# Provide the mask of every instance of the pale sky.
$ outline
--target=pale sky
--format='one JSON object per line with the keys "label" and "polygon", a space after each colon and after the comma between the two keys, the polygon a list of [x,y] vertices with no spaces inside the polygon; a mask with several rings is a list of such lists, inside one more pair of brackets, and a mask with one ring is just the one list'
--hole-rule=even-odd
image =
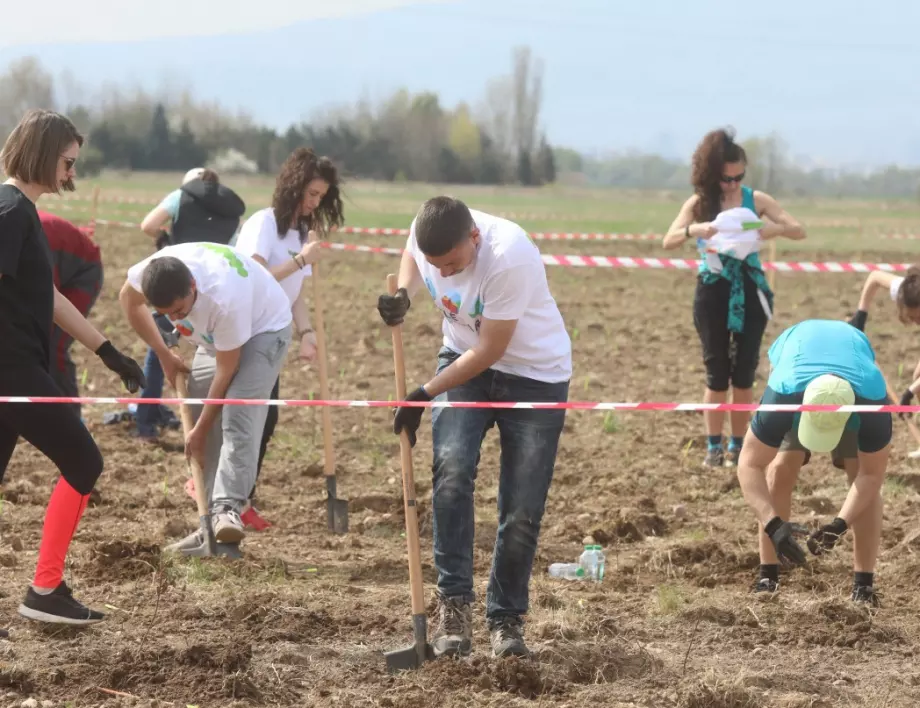
{"label": "pale sky", "polygon": [[214,35],[275,29],[306,20],[340,17],[412,5],[445,4],[451,0],[158,0],[42,0],[38,5],[10,0],[4,0],[3,5],[5,31],[0,36],[0,48],[15,46],[67,42],[131,41],[170,37]]}

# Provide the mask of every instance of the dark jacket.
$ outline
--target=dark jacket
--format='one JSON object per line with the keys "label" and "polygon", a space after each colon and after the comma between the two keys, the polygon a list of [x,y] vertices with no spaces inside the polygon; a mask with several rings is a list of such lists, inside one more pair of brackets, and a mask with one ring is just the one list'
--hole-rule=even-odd
{"label": "dark jacket", "polygon": [[235,234],[245,210],[245,203],[234,191],[224,185],[195,179],[180,187],[181,195],[178,217],[172,226],[170,244],[194,242],[209,242],[227,244]]}

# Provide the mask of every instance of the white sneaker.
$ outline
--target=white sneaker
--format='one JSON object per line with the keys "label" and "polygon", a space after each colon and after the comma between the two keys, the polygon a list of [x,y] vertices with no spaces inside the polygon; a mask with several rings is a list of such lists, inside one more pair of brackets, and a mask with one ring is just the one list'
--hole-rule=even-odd
{"label": "white sneaker", "polygon": [[234,510],[225,508],[212,515],[213,528],[216,540],[221,543],[238,543],[244,539],[245,535],[245,531],[242,521],[238,512]]}

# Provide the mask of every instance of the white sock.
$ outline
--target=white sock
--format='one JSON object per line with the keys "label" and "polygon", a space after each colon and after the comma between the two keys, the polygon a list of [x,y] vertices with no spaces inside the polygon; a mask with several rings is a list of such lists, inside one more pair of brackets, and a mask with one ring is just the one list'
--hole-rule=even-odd
{"label": "white sock", "polygon": [[41,588],[34,585],[33,584],[32,588],[35,593],[39,595],[49,595],[53,592],[55,588]]}

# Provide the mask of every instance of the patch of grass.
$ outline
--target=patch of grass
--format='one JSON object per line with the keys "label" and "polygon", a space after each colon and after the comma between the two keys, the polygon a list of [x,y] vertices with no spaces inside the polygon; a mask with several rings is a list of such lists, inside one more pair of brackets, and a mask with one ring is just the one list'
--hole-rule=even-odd
{"label": "patch of grass", "polygon": [[657,607],[659,614],[667,616],[677,614],[686,601],[680,589],[676,586],[668,584],[664,584],[657,587]]}
{"label": "patch of grass", "polygon": [[603,421],[603,429],[606,434],[614,434],[620,431],[620,426],[619,421],[616,415],[613,411],[607,411],[604,416]]}

